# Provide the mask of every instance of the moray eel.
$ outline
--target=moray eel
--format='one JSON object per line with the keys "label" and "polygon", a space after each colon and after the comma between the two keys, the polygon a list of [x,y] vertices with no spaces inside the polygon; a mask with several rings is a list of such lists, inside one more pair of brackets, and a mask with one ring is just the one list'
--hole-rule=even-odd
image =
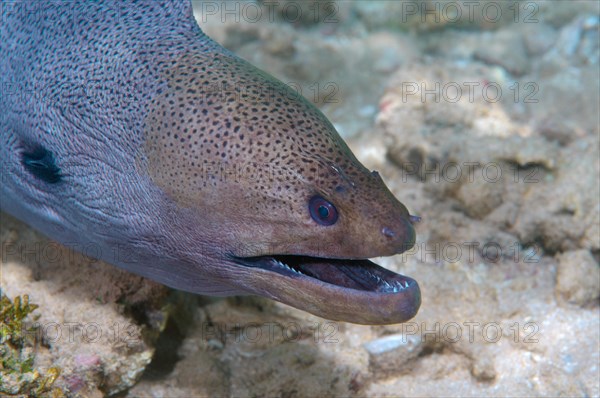
{"label": "moray eel", "polygon": [[253,294],[270,298],[325,318],[363,324],[386,324],[406,321],[415,315],[421,303],[419,285],[412,279],[380,267],[367,258],[396,255],[414,246],[414,218],[387,188],[377,172],[368,170],[358,161],[330,123],[318,109],[275,78],[244,61],[208,38],[197,25],[189,2],[171,1],[54,1],[50,2],[2,2],[0,57],[2,96],[0,100],[0,151],[3,164],[1,208],[65,245],[177,289],[207,295]]}

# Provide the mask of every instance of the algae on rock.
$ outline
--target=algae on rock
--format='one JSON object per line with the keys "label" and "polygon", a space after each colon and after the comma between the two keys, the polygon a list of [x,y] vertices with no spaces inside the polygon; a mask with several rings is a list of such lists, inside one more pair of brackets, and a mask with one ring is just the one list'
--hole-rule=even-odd
{"label": "algae on rock", "polygon": [[[51,367],[44,371],[34,367],[34,352],[32,348],[36,343],[34,336],[35,326],[29,325],[29,315],[37,309],[38,305],[29,302],[29,295],[17,296],[11,301],[0,289],[0,393],[11,395],[25,395],[33,397],[61,397],[65,396],[62,390],[53,386],[61,371],[60,367]],[[33,319],[37,319],[34,314]]]}

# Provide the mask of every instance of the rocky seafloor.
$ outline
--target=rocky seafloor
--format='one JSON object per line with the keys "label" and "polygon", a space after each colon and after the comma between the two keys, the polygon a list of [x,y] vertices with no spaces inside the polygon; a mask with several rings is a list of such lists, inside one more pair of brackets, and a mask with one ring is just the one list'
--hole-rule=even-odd
{"label": "rocky seafloor", "polygon": [[[594,1],[558,2],[349,1],[299,2],[281,0],[273,2],[196,2],[195,15],[205,32],[228,48],[296,88],[323,110],[367,168],[378,170],[391,190],[415,214],[422,216],[415,248],[395,257],[376,259],[379,264],[419,280],[423,301],[419,314],[408,323],[388,326],[364,326],[327,321],[276,302],[254,297],[208,298],[173,291],[99,261],[85,248],[65,248],[3,213],[0,234],[2,245],[1,292],[11,299],[27,294],[38,307],[24,323],[26,338],[21,356],[33,358],[25,378],[38,380],[39,395],[147,397],[248,396],[288,397],[347,396],[600,396],[600,82],[599,3]],[[51,368],[58,372],[51,389],[39,384],[40,377]],[[4,387],[27,382],[0,368]]]}

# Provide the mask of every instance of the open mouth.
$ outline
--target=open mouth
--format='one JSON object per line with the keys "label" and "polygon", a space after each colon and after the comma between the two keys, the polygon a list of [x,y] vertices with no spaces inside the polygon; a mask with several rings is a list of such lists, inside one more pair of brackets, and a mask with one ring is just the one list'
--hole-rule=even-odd
{"label": "open mouth", "polygon": [[421,304],[420,288],[415,280],[388,270],[366,259],[334,259],[297,255],[272,255],[274,256],[238,257],[233,260],[239,265],[256,271],[249,274],[250,283],[244,284],[252,293],[268,297],[327,319],[368,325],[401,323],[407,321],[415,316]]}
{"label": "open mouth", "polygon": [[334,259],[292,255],[276,255],[245,258],[238,258],[237,262],[243,266],[260,268],[293,278],[311,278],[316,282],[332,285],[342,288],[351,289],[366,292],[385,294],[392,294],[401,293],[409,289],[418,289],[417,282],[411,278],[395,273],[368,260],[356,260]]}
{"label": "open mouth", "polygon": [[[247,269],[238,283],[250,293],[267,297],[326,319],[368,325],[392,324],[406,322],[416,315],[421,304],[421,293],[418,283],[413,279],[386,269],[366,259],[340,259],[299,255],[282,254],[231,258],[233,262]],[[405,243],[406,250],[414,244],[414,231],[408,224]],[[410,225],[418,221],[418,217],[413,216],[409,219]]]}

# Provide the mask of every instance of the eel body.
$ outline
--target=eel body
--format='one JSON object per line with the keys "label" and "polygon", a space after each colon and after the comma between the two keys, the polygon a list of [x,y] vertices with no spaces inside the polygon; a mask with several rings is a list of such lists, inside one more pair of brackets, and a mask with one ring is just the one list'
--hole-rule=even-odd
{"label": "eel body", "polygon": [[3,2],[0,47],[0,151],[3,167],[0,201],[2,209],[65,245],[79,248],[93,246],[100,259],[178,289],[208,295],[254,294],[268,297],[328,319],[367,324],[399,323],[414,317],[420,305],[420,289],[414,280],[380,267],[367,258],[394,255],[414,246],[415,234],[408,211],[390,192],[376,171],[371,172],[358,161],[322,113],[282,83],[229,52],[204,35],[194,19],[189,2],[169,1],[110,2],[57,1],[47,2]]}

